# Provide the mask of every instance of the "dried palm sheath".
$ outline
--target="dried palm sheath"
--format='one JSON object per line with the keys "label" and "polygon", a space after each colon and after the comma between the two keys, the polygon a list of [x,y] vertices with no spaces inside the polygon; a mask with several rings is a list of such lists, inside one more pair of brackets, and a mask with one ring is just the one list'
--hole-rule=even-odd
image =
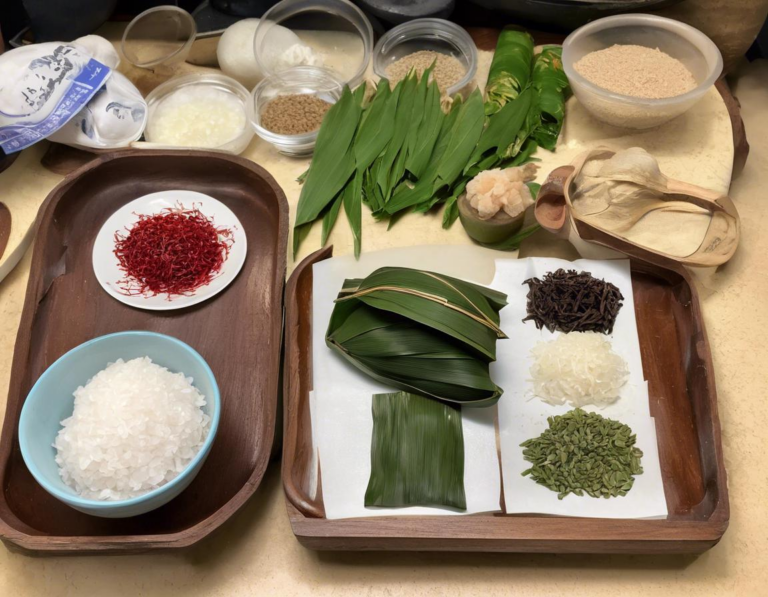
{"label": "dried palm sheath", "polygon": [[506,304],[506,294],[443,275],[407,268],[386,267],[375,271],[366,278],[346,280],[333,311],[326,335],[327,345],[355,366],[373,378],[393,387],[443,401],[471,406],[489,406],[497,402],[503,390],[494,384],[489,375],[489,363],[496,359],[496,339],[507,338],[499,327],[499,312]]}
{"label": "dried palm sheath", "polygon": [[466,510],[466,501],[464,487],[464,449],[461,410],[457,407],[405,392],[374,395],[372,410],[374,423],[371,452],[371,474],[365,497],[365,507],[442,506]]}

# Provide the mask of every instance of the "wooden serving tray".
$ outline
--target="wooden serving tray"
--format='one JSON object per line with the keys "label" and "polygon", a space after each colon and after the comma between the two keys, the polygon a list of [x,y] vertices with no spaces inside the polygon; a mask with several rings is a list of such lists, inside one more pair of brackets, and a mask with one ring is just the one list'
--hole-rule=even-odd
{"label": "wooden serving tray", "polygon": [[[288,206],[283,192],[268,173],[250,161],[220,153],[195,151],[131,151],[102,156],[71,174],[52,191],[39,212],[30,277],[13,360],[9,396],[0,445],[0,538],[10,547],[42,553],[120,553],[190,546],[212,532],[234,514],[257,489],[269,460],[274,437],[279,385],[280,349],[288,219]],[[79,513],[47,494],[33,479],[21,458],[16,429],[25,396],[42,372],[63,353],[96,336],[124,330],[150,330],[174,336],[194,347],[211,366],[221,390],[222,412],[218,434],[207,461],[189,488],[167,505],[148,514],[126,519],[103,519]],[[145,194],[171,189],[186,189],[209,194],[230,207],[245,228],[249,245],[245,265],[233,283],[214,298],[193,307],[171,311],[143,311],[126,306],[104,292],[94,276],[91,256],[94,239],[101,226],[116,209]]]}
{"label": "wooden serving tray", "polygon": [[331,257],[332,249],[324,249],[306,258],[293,273],[287,285],[284,375],[284,433],[282,477],[289,516],[295,536],[306,547],[321,550],[408,550],[571,553],[627,553],[631,554],[700,553],[717,544],[728,526],[729,506],[712,363],[697,294],[686,273],[670,271],[639,262],[632,262],[632,279],[644,373],[649,382],[652,414],[656,419],[661,467],[669,514],[666,520],[624,520],[574,518],[533,515],[413,516],[325,520],[321,494],[314,500],[308,495],[311,456],[313,451],[308,398],[312,383],[312,264]]}

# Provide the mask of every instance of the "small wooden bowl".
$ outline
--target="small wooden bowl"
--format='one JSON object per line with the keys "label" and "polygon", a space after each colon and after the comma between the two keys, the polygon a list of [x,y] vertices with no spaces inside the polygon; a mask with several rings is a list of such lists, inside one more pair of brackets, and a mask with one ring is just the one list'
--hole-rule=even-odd
{"label": "small wooden bowl", "polygon": [[481,219],[476,209],[472,206],[464,193],[458,200],[459,216],[462,224],[468,235],[474,240],[482,244],[494,244],[506,240],[519,231],[522,227],[526,211],[521,212],[518,216],[512,217],[501,209],[494,217],[485,220]]}

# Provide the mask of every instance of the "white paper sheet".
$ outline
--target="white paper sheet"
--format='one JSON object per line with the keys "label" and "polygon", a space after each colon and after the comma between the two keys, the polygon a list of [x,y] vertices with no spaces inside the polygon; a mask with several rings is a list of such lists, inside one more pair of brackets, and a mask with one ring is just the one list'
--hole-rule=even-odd
{"label": "white paper sheet", "polygon": [[[386,515],[467,514],[500,510],[500,475],[494,423],[497,408],[464,408],[462,413],[465,450],[465,490],[467,502],[466,513],[444,508],[419,507],[401,508],[364,508],[364,497],[370,474],[370,455],[373,424],[371,410],[373,394],[394,391],[389,387],[377,383],[332,352],[325,344],[324,337],[335,299],[346,278],[364,277],[382,265],[381,260],[364,256],[358,261],[348,258],[328,259],[313,266],[313,398],[313,438],[318,449],[324,505],[327,519]],[[413,254],[409,251],[388,252],[386,265],[413,267]],[[433,271],[442,271],[436,262],[427,267]]]}
{"label": "white paper sheet", "polygon": [[497,342],[497,361],[491,365],[491,375],[496,384],[506,389],[502,401],[508,405],[514,403],[517,409],[525,409],[535,415],[539,413],[560,414],[574,408],[566,404],[561,407],[552,406],[533,396],[529,370],[533,362],[530,351],[538,342],[554,340],[561,332],[552,333],[546,329],[538,330],[533,321],[522,323],[527,314],[527,296],[529,288],[523,281],[532,277],[542,277],[547,273],[562,268],[588,272],[617,286],[624,297],[624,303],[618,315],[613,333],[605,337],[611,342],[613,350],[627,362],[630,375],[616,402],[602,408],[588,407],[584,410],[593,410],[605,416],[619,418],[637,414],[650,415],[647,385],[643,373],[628,260],[602,261],[580,260],[572,262],[551,258],[530,258],[521,260],[496,259],[496,275],[491,287],[508,295],[508,305],[500,312],[502,328],[510,339]]}
{"label": "white paper sheet", "polygon": [[[496,275],[491,286],[507,294],[509,303],[501,312],[501,326],[510,339],[497,342],[497,360],[491,367],[492,378],[506,391],[498,403],[503,483],[507,513],[536,513],[588,517],[621,518],[648,518],[665,517],[667,512],[658,454],[655,425],[650,415],[647,386],[643,374],[628,260],[604,261],[581,260],[573,262],[548,258],[531,258],[524,260],[496,260]],[[521,475],[530,465],[523,457],[522,442],[539,435],[548,427],[547,417],[565,413],[572,409],[570,405],[552,406],[533,396],[529,370],[531,363],[530,350],[537,342],[550,340],[557,336],[545,329],[537,330],[534,322],[521,322],[525,318],[528,288],[523,282],[530,277],[540,277],[561,267],[567,269],[583,270],[618,286],[624,297],[624,304],[617,318],[613,333],[609,338],[615,351],[627,361],[631,376],[616,403],[602,408],[592,407],[584,408],[629,425],[637,437],[637,445],[644,453],[642,460],[644,473],[636,477],[632,490],[622,498],[600,499],[570,495],[559,501],[556,493]]]}

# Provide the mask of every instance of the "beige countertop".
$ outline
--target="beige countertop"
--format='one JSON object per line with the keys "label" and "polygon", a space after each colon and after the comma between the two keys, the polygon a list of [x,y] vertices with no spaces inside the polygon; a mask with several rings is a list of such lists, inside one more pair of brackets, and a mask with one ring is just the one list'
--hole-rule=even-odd
{"label": "beige countertop", "polygon": [[[721,543],[701,556],[577,556],[496,554],[346,553],[314,553],[301,547],[291,533],[279,479],[279,462],[272,463],[255,497],[216,534],[184,553],[120,557],[31,558],[0,549],[0,595],[9,597],[86,595],[115,596],[318,595],[578,595],[738,595],[742,597],[765,594],[768,577],[768,475],[764,469],[768,444],[768,407],[764,399],[768,375],[768,344],[756,334],[768,328],[768,235],[763,234],[762,219],[768,217],[768,61],[744,68],[733,89],[740,101],[752,150],[745,170],[733,183],[731,192],[742,218],[742,243],[734,259],[706,281],[707,289],[702,293],[703,309],[712,349],[717,382],[725,458],[729,476],[732,522]],[[31,260],[27,254],[18,267],[0,284],[0,396],[6,395],[13,349]],[[0,398],[0,416],[4,410],[4,400]]]}

